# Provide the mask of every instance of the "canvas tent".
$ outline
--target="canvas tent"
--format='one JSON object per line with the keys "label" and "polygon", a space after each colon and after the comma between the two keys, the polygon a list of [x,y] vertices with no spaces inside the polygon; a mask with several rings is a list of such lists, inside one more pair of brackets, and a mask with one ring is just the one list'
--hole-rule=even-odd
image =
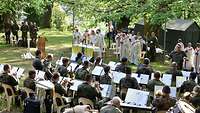
{"label": "canvas tent", "polygon": [[[166,48],[167,52],[169,52],[173,50],[175,45],[176,45],[178,39],[180,38],[182,39],[184,44],[186,45],[188,42],[192,42],[194,46],[195,45],[197,41],[198,43],[200,40],[200,29],[196,22],[195,22],[191,20],[175,19],[177,20],[171,20],[166,23],[166,27],[167,31],[166,36]],[[143,21],[139,21],[139,22],[135,24],[134,32],[139,32],[137,31],[141,32],[143,35],[144,23]],[[158,37],[159,43],[163,48],[164,42],[164,30],[161,30],[160,32],[160,36]]]}

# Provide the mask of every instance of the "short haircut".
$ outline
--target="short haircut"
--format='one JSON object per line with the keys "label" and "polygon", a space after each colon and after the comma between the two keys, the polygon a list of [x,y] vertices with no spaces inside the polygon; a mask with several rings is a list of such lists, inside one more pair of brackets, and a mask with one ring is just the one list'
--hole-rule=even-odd
{"label": "short haircut", "polygon": [[110,66],[105,66],[104,68],[104,72],[107,73],[110,71]]}
{"label": "short haircut", "polygon": [[83,64],[83,66],[88,66],[89,64],[89,62],[88,61],[84,61]]}
{"label": "short haircut", "polygon": [[100,62],[101,61],[101,57],[96,57],[95,62]]}
{"label": "short haircut", "polygon": [[29,78],[34,79],[35,78],[35,74],[36,74],[35,70],[31,70],[27,73],[29,73]]}
{"label": "short haircut", "polygon": [[169,86],[165,86],[162,88],[162,92],[168,94],[170,94],[171,91]]}
{"label": "short haircut", "polygon": [[92,75],[90,74],[86,74],[85,79],[84,77],[85,81],[91,81],[92,79]]}
{"label": "short haircut", "polygon": [[143,63],[147,65],[151,62],[150,61],[149,58],[145,58]]}
{"label": "short haircut", "polygon": [[52,58],[52,55],[49,54],[49,56],[48,54],[46,58],[48,59]]}
{"label": "short haircut", "polygon": [[132,72],[130,67],[125,67],[125,73],[127,74],[131,74]]}
{"label": "short haircut", "polygon": [[52,78],[54,80],[58,79],[60,75],[58,72],[54,72]]}
{"label": "short haircut", "polygon": [[67,63],[69,61],[68,58],[63,58],[62,61],[63,64]]}
{"label": "short haircut", "polygon": [[121,60],[122,63],[127,62],[129,60],[125,57],[124,56]]}
{"label": "short haircut", "polygon": [[191,72],[189,78],[190,78],[194,80],[196,79],[197,73],[193,72]]}
{"label": "short haircut", "polygon": [[4,71],[8,71],[6,70],[10,69],[10,65],[9,64],[5,64],[3,68]]}
{"label": "short haircut", "polygon": [[159,79],[161,75],[162,74],[158,71],[157,70],[154,74],[154,78]]}
{"label": "short haircut", "polygon": [[35,55],[38,56],[42,53],[41,52],[39,49],[35,51]]}

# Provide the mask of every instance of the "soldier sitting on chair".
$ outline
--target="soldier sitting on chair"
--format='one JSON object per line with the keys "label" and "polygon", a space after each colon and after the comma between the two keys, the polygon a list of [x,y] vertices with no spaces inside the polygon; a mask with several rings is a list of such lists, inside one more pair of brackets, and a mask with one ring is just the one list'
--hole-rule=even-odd
{"label": "soldier sitting on chair", "polygon": [[110,84],[111,86],[112,79],[109,75],[110,70],[110,66],[106,66],[105,68],[104,66],[104,70],[105,74],[102,76],[100,76],[100,84]]}
{"label": "soldier sitting on chair", "polygon": [[27,77],[24,81],[24,87],[31,89],[34,91],[36,91],[36,87],[35,80],[34,81],[36,74],[37,73],[33,70],[30,70],[29,73],[28,79]]}
{"label": "soldier sitting on chair", "polygon": [[117,65],[115,69],[115,71],[125,73],[125,70],[127,66],[128,60],[126,57],[123,57],[121,60],[121,64]]}
{"label": "soldier sitting on chair", "polygon": [[84,61],[83,66],[83,67],[77,70],[75,76],[76,79],[85,80],[85,76],[90,73],[89,72],[87,69],[89,66],[89,62],[88,61]]}
{"label": "soldier sitting on chair", "polygon": [[35,55],[35,59],[33,61],[32,66],[33,66],[35,70],[41,70],[42,71],[43,70],[43,66],[41,60],[41,51],[40,50],[36,50]]}
{"label": "soldier sitting on chair", "polygon": [[168,86],[164,86],[162,90],[162,92],[160,96],[158,96],[153,100],[152,105],[158,109],[158,111],[167,110],[171,107],[173,107],[175,105],[176,101],[174,98],[170,97],[170,92],[171,94],[170,87]]}
{"label": "soldier sitting on chair", "polygon": [[193,89],[197,84],[195,81],[197,74],[195,72],[191,72],[189,78],[189,80],[183,82],[183,83],[180,88],[180,92],[182,93],[187,92],[191,92]]}

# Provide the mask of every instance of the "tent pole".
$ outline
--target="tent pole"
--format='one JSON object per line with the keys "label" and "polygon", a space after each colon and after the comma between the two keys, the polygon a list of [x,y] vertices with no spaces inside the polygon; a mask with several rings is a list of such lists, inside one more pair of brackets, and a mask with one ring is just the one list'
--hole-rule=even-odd
{"label": "tent pole", "polygon": [[166,50],[166,35],[167,31],[166,27],[166,23],[165,21],[164,30],[164,64],[165,62],[165,58],[166,52],[165,54]]}

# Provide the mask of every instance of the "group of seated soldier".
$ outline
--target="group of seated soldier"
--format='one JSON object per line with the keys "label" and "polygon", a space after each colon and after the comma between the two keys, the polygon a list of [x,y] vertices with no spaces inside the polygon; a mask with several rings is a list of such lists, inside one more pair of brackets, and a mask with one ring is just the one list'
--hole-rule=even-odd
{"label": "group of seated soldier", "polygon": [[[120,109],[120,103],[125,100],[126,95],[128,88],[140,90],[146,90],[150,92],[150,100],[151,106],[156,107],[158,111],[161,110],[167,110],[174,106],[177,100],[177,99],[171,97],[170,95],[171,91],[170,87],[164,84],[160,79],[162,75],[159,71],[154,71],[150,64],[150,60],[147,58],[145,58],[143,64],[139,65],[137,69],[136,73],[150,75],[154,72],[154,78],[148,82],[145,88],[138,82],[136,78],[131,76],[132,74],[132,69],[128,66],[128,62],[127,58],[122,58],[121,64],[117,65],[114,71],[125,73],[126,76],[119,81],[119,85],[114,84],[111,75],[111,69],[109,65],[103,64],[100,57],[97,57],[93,63],[89,61],[82,61],[79,53],[75,61],[78,65],[76,67],[74,71],[67,69],[71,61],[67,57],[62,58],[62,65],[60,65],[56,68],[53,69],[53,67],[51,63],[53,59],[53,55],[48,55],[46,59],[43,62],[40,56],[41,56],[41,53],[38,49],[35,53],[36,57],[33,61],[32,65],[35,69],[29,71],[28,76],[24,81],[23,86],[36,91],[36,79],[35,81],[36,71],[34,70],[40,70],[45,72],[45,76],[44,79],[50,81],[54,84],[55,92],[63,96],[69,97],[69,90],[66,90],[66,85],[68,88],[73,84],[69,81],[65,79],[60,83],[60,78],[68,77],[72,79],[76,79],[80,80],[84,82],[78,86],[76,94],[78,98],[85,98],[91,100],[94,104],[94,108],[99,110],[102,113],[118,113],[127,112]],[[184,94],[183,97],[185,99],[190,103],[197,109],[200,105],[200,86],[195,82],[196,76],[197,78],[197,73],[191,72],[188,80],[183,83],[180,88],[180,92]],[[16,75],[10,75],[10,69],[11,71],[10,65],[5,64],[4,67],[4,72],[0,76],[0,82],[10,85],[16,91],[14,87],[18,85],[18,81],[13,78]],[[119,91],[114,89],[115,94],[111,97],[106,99],[102,97],[100,84],[108,84],[114,86],[112,87],[119,86]],[[85,113],[90,111],[91,106],[83,105],[76,105],[81,103],[75,102],[77,103],[70,108],[64,109],[65,113],[73,113],[71,112],[80,113]],[[172,63],[170,70],[166,72],[172,74],[172,81],[175,81],[176,76],[181,76],[181,71],[177,70],[177,63]],[[90,73],[96,66],[102,66],[105,73],[101,76],[95,76]],[[155,90],[154,87],[158,85],[159,86],[164,86],[161,92],[157,92],[156,95],[153,94]],[[109,100],[112,103],[104,106]]]}

